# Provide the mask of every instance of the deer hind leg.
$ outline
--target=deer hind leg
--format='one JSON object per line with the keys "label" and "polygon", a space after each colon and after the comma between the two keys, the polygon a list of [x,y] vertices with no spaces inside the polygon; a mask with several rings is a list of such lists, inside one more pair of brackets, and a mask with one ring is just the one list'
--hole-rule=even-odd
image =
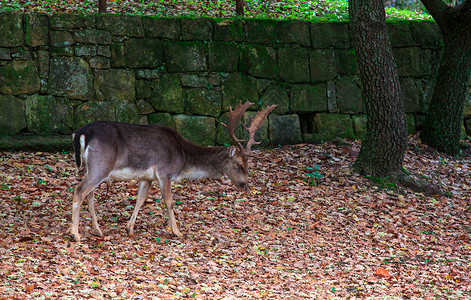
{"label": "deer hind leg", "polygon": [[131,218],[127,224],[126,229],[128,233],[129,236],[132,236],[134,232],[134,227],[136,219],[140,209],[144,202],[147,196],[148,191],[150,187],[151,181],[145,180],[141,180],[139,183],[138,193],[135,207],[132,215]]}
{"label": "deer hind leg", "polygon": [[91,216],[93,228],[92,229],[92,234],[97,236],[102,237],[103,236],[102,232],[99,227],[95,211],[95,202],[94,191],[92,191],[86,196],[88,205],[89,212]]}
{"label": "deer hind leg", "polygon": [[174,203],[171,190],[171,183],[170,179],[166,178],[160,182],[161,192],[166,204],[169,220],[169,221],[173,234],[180,237],[182,234],[179,230],[177,226],[175,217],[173,209]]}
{"label": "deer hind leg", "polygon": [[[82,182],[75,188],[73,196],[72,217],[71,233],[72,237],[76,242],[80,242],[81,237],[78,230],[79,224],[79,215],[82,204],[85,197],[91,197],[87,199],[89,200],[93,199],[93,193],[94,189],[101,183],[106,176],[96,176],[93,178],[86,176],[85,177]],[[90,202],[95,202],[93,200],[89,202],[89,209],[92,216],[92,222],[94,218],[96,223],[96,216],[94,212],[94,206],[92,211],[90,208]]]}

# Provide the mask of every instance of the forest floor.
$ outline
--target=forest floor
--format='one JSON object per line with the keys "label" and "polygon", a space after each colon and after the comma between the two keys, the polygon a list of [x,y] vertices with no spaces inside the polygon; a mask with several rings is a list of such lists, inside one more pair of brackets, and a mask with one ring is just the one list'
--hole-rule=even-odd
{"label": "forest floor", "polygon": [[364,179],[351,171],[360,144],[353,141],[343,146],[328,143],[317,145],[302,144],[258,151],[259,158],[253,160],[250,175],[251,189],[246,193],[238,193],[227,179],[179,182],[173,185],[176,206],[175,211],[183,237],[175,238],[170,234],[165,208],[157,188],[153,188],[138,218],[134,235],[127,237],[125,226],[130,217],[137,192],[137,182],[114,183],[107,195],[104,183],[98,190],[96,207],[104,237],[99,238],[90,234],[91,221],[84,204],[81,215],[82,243],[72,242],[69,233],[72,191],[80,179],[76,170],[72,153],[4,152],[0,153],[0,299],[163,299],[180,298],[213,299],[325,299],[329,298],[414,299],[471,299],[471,165],[469,151],[458,157],[442,155],[411,138],[404,165],[409,174],[422,176],[446,192],[448,196],[428,196],[398,187],[386,181]]}

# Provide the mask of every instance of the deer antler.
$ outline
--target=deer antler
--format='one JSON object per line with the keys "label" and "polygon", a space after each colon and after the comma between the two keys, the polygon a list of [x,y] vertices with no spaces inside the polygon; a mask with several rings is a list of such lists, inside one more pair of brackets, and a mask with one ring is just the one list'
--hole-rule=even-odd
{"label": "deer antler", "polygon": [[246,146],[246,150],[245,151],[246,155],[251,155],[252,151],[251,146],[255,144],[256,145],[261,143],[256,141],[255,141],[254,137],[256,132],[262,123],[267,117],[270,112],[275,108],[278,106],[276,105],[272,105],[267,107],[266,107],[257,113],[257,114],[251,121],[250,127],[248,128],[244,125],[245,129],[249,132],[249,140]]}
{"label": "deer antler", "polygon": [[265,108],[256,115],[251,122],[250,127],[246,127],[242,122],[243,127],[249,132],[249,140],[247,144],[245,150],[241,143],[244,140],[239,140],[235,135],[234,131],[235,127],[242,117],[246,111],[253,103],[248,101],[243,104],[240,102],[232,111],[232,107],[230,107],[229,120],[228,125],[220,123],[227,128],[232,139],[235,143],[240,152],[244,156],[252,156],[251,146],[255,144],[260,144],[260,142],[256,142],[254,138],[256,132],[262,123],[267,117],[268,115],[277,105],[272,105]]}

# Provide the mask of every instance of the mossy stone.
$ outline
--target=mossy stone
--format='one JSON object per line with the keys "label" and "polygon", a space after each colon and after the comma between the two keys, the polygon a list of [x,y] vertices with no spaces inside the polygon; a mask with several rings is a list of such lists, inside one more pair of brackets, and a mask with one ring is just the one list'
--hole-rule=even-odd
{"label": "mossy stone", "polygon": [[0,47],[15,47],[23,45],[23,37],[22,14],[16,13],[8,13],[2,12],[0,15]]}
{"label": "mossy stone", "polygon": [[333,50],[327,49],[322,50],[314,50],[309,52],[310,62],[310,66],[311,82],[327,81],[333,79],[337,77],[337,67]]}
{"label": "mossy stone", "polygon": [[359,74],[359,70],[354,49],[347,49],[345,50],[337,50],[335,51],[335,55],[337,67],[338,74],[342,76],[350,76]]}
{"label": "mossy stone", "polygon": [[136,97],[135,96],[135,76],[134,71],[130,70],[116,69],[109,69],[105,70],[95,70],[95,77],[94,88],[96,92],[96,99],[99,101],[134,101]]}
{"label": "mossy stone", "polygon": [[215,144],[216,132],[216,128],[215,119],[211,117],[198,116],[176,115],[174,118],[175,124],[175,128],[182,136],[199,145],[206,146],[212,146]]}
{"label": "mossy stone", "polygon": [[214,41],[226,41],[239,42],[243,41],[245,36],[244,29],[244,20],[239,18],[232,19],[215,19],[213,23],[214,31]]}
{"label": "mossy stone", "polygon": [[433,54],[431,50],[427,49],[423,49],[418,47],[407,47],[403,48],[393,48],[394,56],[396,60],[398,72],[400,77],[417,77],[428,76],[432,74],[432,67],[434,60]]}
{"label": "mossy stone", "polygon": [[315,115],[314,122],[314,126],[315,130],[314,139],[319,142],[332,140],[337,137],[344,138],[356,138],[353,129],[353,123],[350,115],[344,114],[323,113],[319,113]]}
{"label": "mossy stone", "polygon": [[142,22],[142,17],[137,15],[129,15],[115,14],[113,15],[107,14],[96,15],[96,28],[102,30],[110,30],[111,34],[116,36],[139,37],[144,37],[144,30]]}
{"label": "mossy stone", "polygon": [[136,68],[156,68],[160,67],[163,63],[164,43],[158,39],[140,38],[134,38],[125,41],[125,58],[124,60],[127,67]]}
{"label": "mossy stone", "polygon": [[179,76],[171,74],[163,75],[155,82],[155,87],[152,91],[150,102],[154,108],[158,111],[162,112],[177,113],[183,113],[185,105],[184,98],[183,89],[181,86]]}
{"label": "mossy stone", "polygon": [[290,102],[288,94],[286,90],[279,85],[275,84],[270,84],[267,88],[261,97],[260,101],[262,106],[278,105],[273,111],[273,113],[282,114],[287,113],[290,108]]}
{"label": "mossy stone", "polygon": [[181,33],[183,40],[192,40],[209,41],[213,39],[213,31],[212,22],[210,18],[199,17],[201,18],[181,18]]}
{"label": "mossy stone", "polygon": [[116,101],[115,104],[115,109],[116,121],[128,123],[138,124],[141,118],[140,113],[139,115],[138,109],[134,102],[126,101]]}
{"label": "mossy stone", "polygon": [[239,60],[239,53],[237,45],[232,43],[218,42],[209,43],[209,54],[208,58],[209,62],[209,70],[215,72],[228,72],[226,73],[236,72]]}
{"label": "mossy stone", "polygon": [[272,144],[276,145],[297,144],[302,142],[302,135],[301,133],[299,116],[295,114],[289,115],[280,115],[270,114],[268,118],[269,118],[269,136]]}
{"label": "mossy stone", "polygon": [[246,38],[249,43],[267,44],[271,45],[275,44],[277,36],[276,25],[276,21],[268,19],[246,19],[245,23],[246,33]]}
{"label": "mossy stone", "polygon": [[91,44],[106,45],[111,44],[112,40],[112,38],[110,32],[106,30],[101,30],[86,28],[82,28],[82,29],[74,32],[73,35],[74,40],[76,43],[85,44]]}
{"label": "mossy stone", "polygon": [[348,22],[316,22],[310,24],[311,30],[311,46],[314,48],[325,48],[346,49],[350,48],[351,42],[350,44],[349,26]]}
{"label": "mossy stone", "polygon": [[363,112],[362,94],[356,78],[354,77],[343,77],[336,82],[337,102],[338,107],[341,113],[350,113],[354,114]]}
{"label": "mossy stone", "polygon": [[71,33],[67,31],[51,31],[49,32],[50,36],[50,42],[51,46],[56,47],[66,47],[75,44],[73,37]]}
{"label": "mossy stone", "polygon": [[304,46],[310,46],[310,23],[306,21],[294,20],[285,20],[277,22],[277,42],[282,43],[293,43],[298,44]]}
{"label": "mossy stone", "polygon": [[240,71],[246,74],[257,77],[273,79],[278,75],[278,72],[276,56],[276,51],[272,48],[264,46],[258,45],[246,45],[241,47],[241,52]]}
{"label": "mossy stone", "polygon": [[70,134],[74,122],[73,107],[68,99],[64,97],[56,97],[49,95],[40,95],[37,94],[26,97],[26,115],[28,131],[40,135],[50,135],[53,133]]}
{"label": "mossy stone", "polygon": [[207,71],[208,65],[207,67],[206,55],[207,51],[205,45],[199,42],[179,42],[175,43],[168,43],[167,60],[167,68],[170,73],[192,72]]}
{"label": "mossy stone", "polygon": [[222,97],[221,93],[213,90],[198,88],[191,89],[185,90],[185,102],[186,106],[185,113],[190,114],[208,116],[218,117],[221,112],[222,101]]}
{"label": "mossy stone", "polygon": [[48,31],[49,23],[47,16],[33,13],[28,13],[24,15],[25,17],[25,41],[27,46],[34,47],[47,45],[48,41],[49,33]]}
{"label": "mossy stone", "polygon": [[422,94],[417,85],[417,82],[412,78],[401,78],[400,83],[402,91],[404,98],[404,108],[406,113],[418,112],[420,108],[420,98]]}
{"label": "mossy stone", "polygon": [[257,103],[258,99],[257,86],[255,82],[252,78],[239,73],[233,73],[228,76],[222,83],[223,101],[223,111],[229,111],[229,107],[231,106],[234,108],[240,101],[244,102],[249,101],[253,103]]}
{"label": "mossy stone", "polygon": [[410,26],[410,30],[413,41],[418,45],[428,48],[435,48],[433,49],[440,48],[443,44],[443,37],[440,29],[438,25],[435,21],[409,21]]}
{"label": "mossy stone", "polygon": [[180,28],[180,19],[174,18],[163,18],[152,16],[143,16],[142,19],[146,38],[147,37],[154,38],[166,39],[179,40],[181,31]]}
{"label": "mossy stone", "polygon": [[366,116],[354,115],[352,116],[353,130],[356,138],[362,140],[366,137],[366,124],[367,120]]}
{"label": "mossy stone", "polygon": [[172,116],[168,113],[151,113],[153,114],[149,114],[148,117],[149,124],[152,124],[165,126],[176,129],[175,128],[175,122]]}
{"label": "mossy stone", "polygon": [[278,50],[278,57],[279,77],[283,80],[292,83],[305,83],[310,82],[310,73],[308,51],[303,48],[283,48]]}
{"label": "mossy stone", "polygon": [[15,135],[27,126],[26,122],[25,113],[25,109],[24,105],[23,100],[14,96],[10,95],[6,95],[0,94],[0,136],[5,135]]}
{"label": "mossy stone", "polygon": [[415,46],[415,42],[412,36],[410,28],[410,21],[399,21],[395,22],[386,22],[387,28],[387,33],[392,47],[406,47]]}
{"label": "mossy stone", "polygon": [[0,68],[0,92],[4,94],[10,94],[15,95],[37,93],[40,89],[40,80],[38,72],[35,61],[29,60],[24,61],[20,60],[13,60],[15,61],[10,61]]}
{"label": "mossy stone", "polygon": [[56,30],[65,30],[83,28],[91,27],[95,26],[95,15],[83,15],[77,14],[61,13],[59,14],[53,14],[49,17],[49,21],[51,29]]}
{"label": "mossy stone", "polygon": [[302,114],[316,112],[323,112],[327,110],[327,98],[326,83],[319,83],[317,84],[302,84],[293,86],[291,90],[291,98],[290,111],[300,113]]}
{"label": "mossy stone", "polygon": [[96,121],[116,121],[115,106],[115,102],[109,101],[90,101],[81,104],[75,109],[75,113],[74,117],[75,123],[74,127],[77,129],[89,123]]}

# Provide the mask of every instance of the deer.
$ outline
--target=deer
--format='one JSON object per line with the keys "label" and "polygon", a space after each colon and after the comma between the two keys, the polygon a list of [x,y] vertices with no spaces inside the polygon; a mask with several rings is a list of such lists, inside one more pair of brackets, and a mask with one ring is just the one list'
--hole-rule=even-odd
{"label": "deer", "polygon": [[101,237],[103,236],[96,217],[94,199],[94,190],[103,182],[107,183],[108,188],[111,181],[138,181],[138,189],[135,206],[131,217],[126,226],[127,233],[131,237],[134,233],[135,221],[141,208],[147,197],[152,181],[158,180],[161,194],[167,209],[168,220],[172,233],[179,238],[182,234],[178,228],[173,209],[174,203],[171,188],[171,182],[186,179],[220,178],[226,175],[237,190],[243,192],[248,190],[248,167],[249,158],[254,156],[251,146],[261,143],[255,140],[255,134],[259,127],[276,105],[267,106],[256,114],[248,127],[241,122],[249,137],[245,147],[241,143],[245,141],[237,138],[234,131],[242,116],[253,103],[247,101],[243,105],[241,101],[234,109],[230,107],[227,124],[221,123],[226,127],[235,146],[200,146],[183,137],[174,129],[159,125],[145,125],[131,124],[112,121],[98,121],[88,124],[72,133],[75,156],[75,162],[78,170],[85,170],[81,181],[75,188],[73,193],[71,235],[76,242],[80,242],[81,238],[79,231],[79,214],[83,201],[87,198],[88,208],[92,222],[92,234]]}

